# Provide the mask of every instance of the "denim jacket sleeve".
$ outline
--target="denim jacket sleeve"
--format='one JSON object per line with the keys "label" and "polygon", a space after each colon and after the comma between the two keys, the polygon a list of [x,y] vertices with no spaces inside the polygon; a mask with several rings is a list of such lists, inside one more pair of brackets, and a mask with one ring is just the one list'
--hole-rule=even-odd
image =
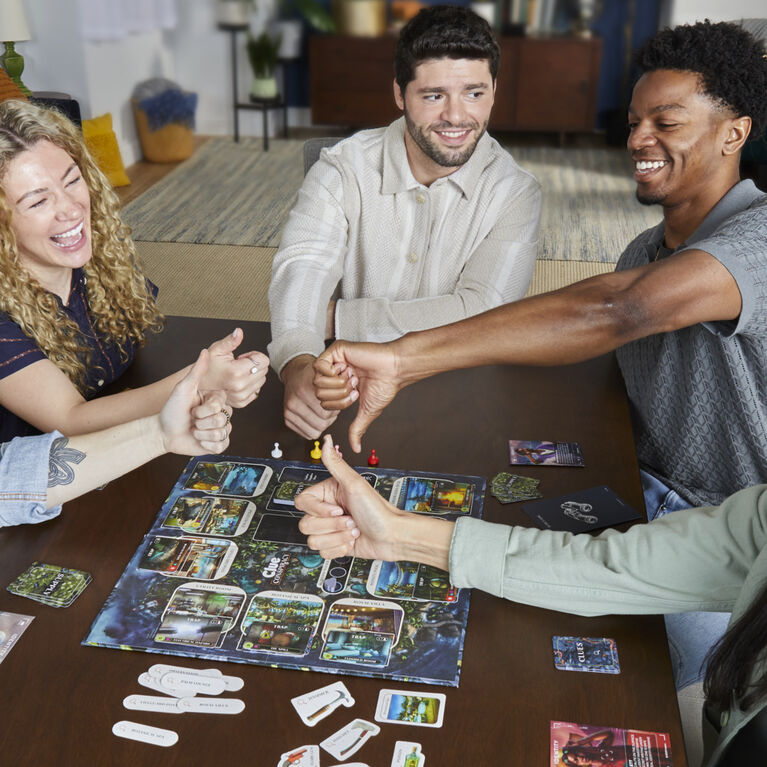
{"label": "denim jacket sleeve", "polygon": [[14,438],[11,442],[0,444],[0,527],[29,523],[43,522],[60,514],[61,506],[46,509],[46,505],[50,447],[54,440],[62,436],[59,432],[55,431],[50,433],[37,436]]}

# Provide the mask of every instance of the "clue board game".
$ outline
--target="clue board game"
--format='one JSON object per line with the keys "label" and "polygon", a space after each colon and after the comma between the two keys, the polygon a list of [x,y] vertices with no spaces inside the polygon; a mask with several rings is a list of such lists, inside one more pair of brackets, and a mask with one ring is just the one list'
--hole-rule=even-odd
{"label": "clue board game", "polygon": [[[303,489],[330,476],[323,466],[270,459],[205,456],[191,459],[171,491],[155,521],[98,614],[83,644],[236,662],[454,686],[458,684],[470,596],[468,590],[453,589],[445,571],[415,563],[372,561],[347,556],[326,561],[308,547],[298,525],[302,513],[295,508],[294,497]],[[465,514],[480,518],[486,483],[481,477],[398,471],[375,467],[355,469],[384,497],[401,509],[453,520]]]}

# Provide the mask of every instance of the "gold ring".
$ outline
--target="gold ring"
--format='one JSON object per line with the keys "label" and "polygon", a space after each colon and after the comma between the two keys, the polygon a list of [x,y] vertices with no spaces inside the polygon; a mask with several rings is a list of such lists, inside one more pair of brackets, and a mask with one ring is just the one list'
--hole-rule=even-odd
{"label": "gold ring", "polygon": [[222,408],[220,412],[224,414],[226,419],[226,424],[229,424],[231,419],[230,414],[226,409]]}

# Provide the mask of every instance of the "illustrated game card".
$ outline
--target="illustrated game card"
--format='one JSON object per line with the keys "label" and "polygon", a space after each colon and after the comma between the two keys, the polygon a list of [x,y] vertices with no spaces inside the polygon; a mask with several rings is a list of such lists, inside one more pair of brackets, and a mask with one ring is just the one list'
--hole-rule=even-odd
{"label": "illustrated game card", "polygon": [[398,640],[404,616],[404,609],[396,603],[390,601],[349,598],[336,600],[330,607],[322,632],[323,636],[327,636],[329,632],[335,630],[379,633],[391,636],[396,644]]}
{"label": "illustrated game card", "polygon": [[304,724],[311,727],[328,716],[340,706],[352,707],[355,702],[344,682],[336,682],[302,695],[292,698],[291,702]]}
{"label": "illustrated game card", "polygon": [[184,583],[175,590],[165,609],[154,639],[158,642],[209,647],[219,646],[225,635],[235,624],[246,599],[246,594],[241,588],[233,586],[202,583]]}
{"label": "illustrated game card", "polygon": [[642,765],[642,767],[673,767],[672,755],[669,734],[611,727],[600,727],[566,722],[550,721],[550,767],[561,767],[575,764],[632,765]]}
{"label": "illustrated game card", "polygon": [[345,761],[353,755],[366,743],[368,739],[377,735],[381,731],[377,725],[362,719],[355,719],[320,743],[321,747],[339,761]]}
{"label": "illustrated game card", "polygon": [[393,724],[401,724],[430,727],[441,727],[443,722],[445,703],[445,695],[441,693],[432,693],[424,694],[420,692],[400,690],[382,689],[379,694],[374,721]]}
{"label": "illustrated game card", "polygon": [[31,623],[35,617],[8,612],[0,611],[0,662],[2,662],[10,651],[21,635]]}
{"label": "illustrated game card", "polygon": [[620,668],[616,642],[612,639],[604,638],[554,636],[553,641],[554,662],[556,669],[570,671],[580,671],[613,674],[620,674]]}
{"label": "illustrated game card", "polygon": [[31,599],[53,607],[69,607],[91,581],[91,576],[88,572],[38,562],[34,562],[28,569],[7,586],[7,590],[11,593]]}
{"label": "illustrated game card", "polygon": [[516,475],[506,472],[501,472],[491,480],[490,489],[491,494],[504,504],[517,502],[525,500],[534,500],[543,496],[538,489],[541,480]]}
{"label": "illustrated game card", "polygon": [[425,763],[425,757],[422,752],[421,744],[413,742],[396,741],[391,763],[391,767],[424,767]]}
{"label": "illustrated game card", "polygon": [[640,518],[640,514],[619,497],[608,486],[599,486],[552,499],[545,499],[523,506],[523,509],[539,528],[580,533],[615,525]]}
{"label": "illustrated game card", "polygon": [[509,440],[510,464],[515,465],[550,465],[584,467],[584,462],[580,445],[574,442],[562,442],[529,440]]}
{"label": "illustrated game card", "polygon": [[286,511],[300,513],[295,509],[294,498],[305,489],[326,479],[331,475],[325,469],[306,469],[295,467],[286,467],[280,473],[279,482],[267,504],[267,509],[273,511]]}
{"label": "illustrated game card", "polygon": [[250,652],[264,652],[297,655],[305,655],[308,651],[319,624],[325,603],[318,597],[306,594],[274,591],[265,591],[254,595],[241,625],[242,637],[240,641],[240,649]]}
{"label": "illustrated game card", "polygon": [[193,537],[175,537],[155,536],[151,540],[138,565],[141,569],[152,570],[169,576],[213,580],[224,577],[228,572],[237,552],[237,546],[231,541]]}
{"label": "illustrated game card", "polygon": [[428,478],[407,476],[397,479],[394,483],[389,498],[390,502],[398,508],[419,513],[441,514],[458,513],[470,513],[474,494],[474,485],[446,479]]}
{"label": "illustrated game card", "polygon": [[209,493],[250,497],[260,495],[267,485],[273,470],[265,465],[223,462],[201,462],[196,464],[185,485],[186,489],[204,491]]}
{"label": "illustrated game card", "polygon": [[371,564],[367,584],[367,592],[377,597],[421,601],[454,602],[458,596],[458,590],[451,585],[448,573],[434,567],[411,562],[387,562],[376,560]]}
{"label": "illustrated game card", "polygon": [[163,527],[178,528],[187,532],[207,535],[232,537],[239,535],[247,529],[255,512],[255,506],[252,502],[242,499],[213,497],[209,496],[182,496],[177,499],[163,522]]}
{"label": "illustrated game card", "polygon": [[299,546],[268,541],[258,541],[253,544],[254,550],[250,560],[255,585],[259,588],[274,590],[305,593],[315,590],[321,580],[322,571],[326,561],[317,553],[304,546]]}

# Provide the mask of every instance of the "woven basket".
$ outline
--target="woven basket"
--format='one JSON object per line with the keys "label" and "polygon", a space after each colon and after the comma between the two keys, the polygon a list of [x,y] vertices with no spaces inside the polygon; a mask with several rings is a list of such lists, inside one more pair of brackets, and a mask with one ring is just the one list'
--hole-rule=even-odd
{"label": "woven basket", "polygon": [[171,123],[155,131],[150,130],[147,116],[136,100],[131,99],[138,134],[144,158],[150,162],[163,163],[177,162],[188,158],[192,155],[194,148],[194,133],[189,127],[180,123]]}

